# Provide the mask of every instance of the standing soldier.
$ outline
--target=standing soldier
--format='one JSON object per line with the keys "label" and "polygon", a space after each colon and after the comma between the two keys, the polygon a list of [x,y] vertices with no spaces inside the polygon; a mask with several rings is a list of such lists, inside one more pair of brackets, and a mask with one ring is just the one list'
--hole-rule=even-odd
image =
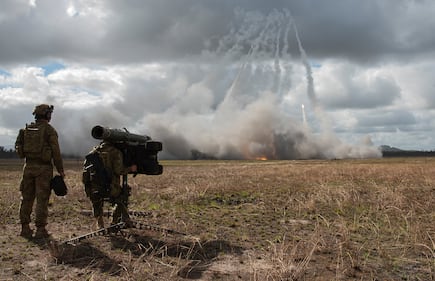
{"label": "standing soldier", "polygon": [[42,104],[36,106],[33,112],[35,119],[31,124],[20,130],[15,145],[16,150],[20,158],[25,158],[25,162],[20,189],[22,195],[20,209],[20,221],[22,226],[20,235],[29,239],[33,236],[33,231],[29,226],[33,205],[36,197],[35,218],[35,225],[37,229],[35,235],[36,239],[48,238],[49,234],[46,229],[48,213],[49,198],[51,193],[50,181],[53,177],[53,163],[57,171],[63,178],[65,175],[58,140],[58,135],[55,129],[49,124],[53,110],[53,105]]}

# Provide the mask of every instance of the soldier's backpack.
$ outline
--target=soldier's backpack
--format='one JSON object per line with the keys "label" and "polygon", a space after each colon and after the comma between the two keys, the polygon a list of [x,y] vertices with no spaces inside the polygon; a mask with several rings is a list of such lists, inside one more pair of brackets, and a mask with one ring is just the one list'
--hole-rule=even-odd
{"label": "soldier's backpack", "polygon": [[41,153],[44,146],[45,130],[45,126],[37,126],[34,122],[29,125],[26,124],[25,130],[24,128],[23,151],[24,153],[27,157],[32,156],[39,156]]}
{"label": "soldier's backpack", "polygon": [[105,198],[109,197],[111,188],[110,188],[112,180],[112,173],[105,167],[103,162],[99,154],[98,148],[93,150],[88,154],[85,157],[84,167],[82,180],[85,186],[86,193],[89,197],[93,194],[98,193],[99,196]]}

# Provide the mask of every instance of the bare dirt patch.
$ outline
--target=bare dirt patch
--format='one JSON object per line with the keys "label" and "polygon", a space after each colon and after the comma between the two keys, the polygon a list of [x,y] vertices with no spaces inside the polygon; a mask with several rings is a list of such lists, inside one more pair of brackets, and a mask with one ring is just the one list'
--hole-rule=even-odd
{"label": "bare dirt patch", "polygon": [[21,173],[21,162],[1,161],[0,178],[2,193],[0,201],[0,255],[1,259],[0,280],[424,280],[435,280],[435,159],[427,158],[395,159],[316,161],[162,161],[165,169],[162,176],[139,176],[129,179],[132,190],[130,209],[146,212],[146,216],[135,217],[137,221],[189,234],[182,235],[149,229],[126,229],[119,233],[94,237],[73,245],[63,245],[62,241],[94,230],[94,221],[84,210],[90,210],[90,202],[85,196],[81,182],[81,161],[68,161],[66,174],[69,193],[65,198],[52,196],[48,229],[52,235],[51,241],[30,241],[18,236],[19,230],[18,212],[20,195],[18,189]]}

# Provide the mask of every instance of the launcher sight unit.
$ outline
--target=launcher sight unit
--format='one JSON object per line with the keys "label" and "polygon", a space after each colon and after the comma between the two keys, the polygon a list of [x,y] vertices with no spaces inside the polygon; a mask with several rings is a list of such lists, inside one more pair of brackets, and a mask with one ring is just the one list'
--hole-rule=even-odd
{"label": "launcher sight unit", "polygon": [[157,141],[153,141],[150,136],[133,134],[129,132],[124,127],[124,130],[108,128],[98,125],[92,128],[91,135],[96,139],[107,141],[113,143],[123,154],[125,166],[137,165],[137,171],[133,174],[160,175],[163,171],[163,167],[158,162],[157,153],[162,150],[162,143]]}

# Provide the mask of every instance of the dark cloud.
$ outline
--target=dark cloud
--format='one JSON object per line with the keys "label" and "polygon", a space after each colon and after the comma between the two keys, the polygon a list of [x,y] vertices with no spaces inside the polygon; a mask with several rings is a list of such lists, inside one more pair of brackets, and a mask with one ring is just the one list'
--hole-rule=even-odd
{"label": "dark cloud", "polygon": [[[235,11],[239,9],[249,12],[258,12],[264,16],[275,10],[290,10],[298,27],[302,41],[312,57],[320,58],[329,57],[344,58],[361,62],[374,62],[383,57],[389,58],[433,52],[434,37],[430,35],[430,28],[435,27],[435,22],[427,18],[416,20],[428,30],[414,29],[416,16],[408,15],[414,11],[420,13],[428,2],[390,1],[320,1],[316,0],[300,1],[263,1],[257,0],[215,1],[211,0],[199,1],[131,1],[130,5],[117,1],[111,2],[110,8],[114,16],[108,18],[106,27],[108,31],[104,40],[105,44],[119,49],[108,48],[122,58],[128,60],[140,57],[144,59],[175,59],[198,54],[203,50],[205,42],[224,35],[236,24]],[[410,5],[414,8],[410,13]]]}
{"label": "dark cloud", "polygon": [[67,14],[68,3],[63,1],[36,1],[36,7],[30,7],[27,2],[15,2],[7,1],[1,17],[0,35],[8,40],[1,40],[0,63],[27,63],[45,58],[59,58],[75,61],[97,61],[109,63],[158,61],[180,59],[199,54],[204,50],[204,45],[228,33],[237,23],[235,10],[254,11],[266,16],[272,11],[286,9],[291,12],[299,29],[301,38],[310,56],[319,59],[326,57],[345,58],[362,62],[375,61],[383,57],[387,58],[432,53],[435,39],[431,34],[435,23],[428,15],[421,17],[417,13],[425,12],[425,7],[434,8],[430,1],[358,1],[354,0],[346,1],[333,0],[329,1],[310,0],[304,1],[277,1],[244,0],[226,1],[202,0],[161,1],[148,0],[142,1],[130,0],[128,1],[104,1],[92,8],[102,10],[97,14],[92,14],[80,1],[70,2],[76,5],[77,12],[74,17]]}

